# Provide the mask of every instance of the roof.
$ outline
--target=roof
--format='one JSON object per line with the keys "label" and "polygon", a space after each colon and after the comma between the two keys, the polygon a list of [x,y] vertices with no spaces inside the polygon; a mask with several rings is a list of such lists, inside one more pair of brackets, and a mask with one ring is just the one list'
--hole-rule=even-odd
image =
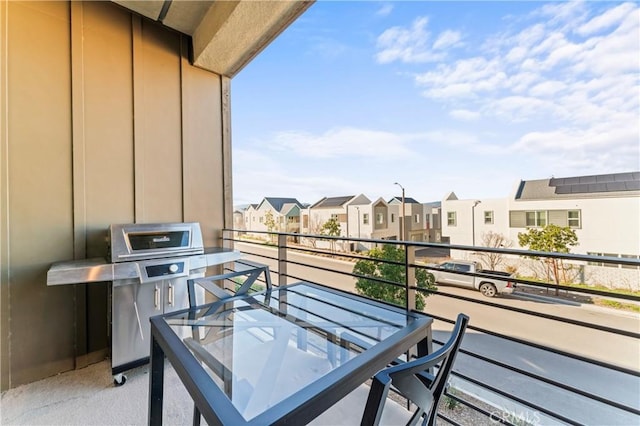
{"label": "roof", "polygon": [[291,209],[292,205],[296,205],[301,207],[301,205],[296,198],[285,198],[269,197],[265,197],[257,208],[259,208],[265,201],[269,203],[278,213],[283,213],[283,209],[287,206],[287,213]]}
{"label": "roof", "polygon": [[345,196],[324,198],[319,201],[310,207],[312,208],[328,208],[341,207],[355,197],[352,195],[350,196]]}
{"label": "roof", "polygon": [[[405,204],[422,204],[410,197],[405,197],[404,202],[405,200]],[[402,202],[402,198],[401,196],[399,197],[393,197],[389,202],[389,204],[396,203],[400,203]]]}
{"label": "roof", "polygon": [[597,198],[623,196],[640,195],[640,172],[621,173],[572,177],[543,179],[539,180],[521,181],[515,196],[515,200],[560,199],[583,198]]}

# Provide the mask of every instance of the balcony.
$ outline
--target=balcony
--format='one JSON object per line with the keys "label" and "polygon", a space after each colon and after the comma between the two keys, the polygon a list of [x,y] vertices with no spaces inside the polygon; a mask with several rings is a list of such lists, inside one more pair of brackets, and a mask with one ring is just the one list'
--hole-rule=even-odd
{"label": "balcony", "polygon": [[[457,312],[467,312],[471,321],[452,375],[446,397],[439,412],[439,424],[505,424],[509,425],[566,424],[638,424],[640,420],[640,340],[638,313],[596,306],[587,302],[596,299],[638,306],[639,295],[561,285],[520,277],[502,277],[518,284],[512,295],[488,298],[475,291],[445,286],[426,290],[411,283],[417,270],[434,270],[434,266],[415,256],[416,251],[426,248],[445,248],[470,258],[482,253],[494,253],[513,260],[532,253],[524,250],[505,249],[317,236],[313,247],[297,233],[264,233],[265,241],[244,240],[236,230],[224,230],[222,244],[238,248],[251,260],[270,265],[273,283],[281,285],[303,280],[355,292],[358,276],[352,272],[355,262],[368,259],[366,254],[340,250],[356,245],[371,247],[389,243],[403,249],[406,255],[403,261],[383,261],[407,271],[403,283],[374,277],[382,286],[394,286],[404,291],[405,303],[422,295],[426,296],[424,311],[434,318],[434,345],[442,344],[447,338]],[[148,366],[129,371],[127,385],[113,388],[108,363],[103,362],[8,391],[2,397],[2,424],[145,424],[147,418]],[[168,367],[165,389],[165,423],[184,424],[191,422],[193,405],[174,372]],[[545,259],[558,259],[578,265],[590,263],[640,269],[639,260],[552,253],[533,253]],[[460,275],[487,277],[481,272]],[[236,265],[226,265],[233,271]],[[557,286],[560,297],[555,296]]]}

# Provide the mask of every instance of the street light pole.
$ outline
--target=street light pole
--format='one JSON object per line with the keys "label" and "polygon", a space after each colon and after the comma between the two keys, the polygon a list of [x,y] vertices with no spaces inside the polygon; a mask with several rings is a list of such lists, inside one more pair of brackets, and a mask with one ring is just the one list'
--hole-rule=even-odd
{"label": "street light pole", "polygon": [[403,186],[397,182],[393,183],[400,187],[402,191],[402,197],[401,201],[402,205],[402,218],[400,222],[400,232],[401,240],[404,241],[405,239],[405,190]]}
{"label": "street light pole", "polygon": [[476,247],[475,246],[475,207],[482,202],[479,200],[475,200],[472,206],[472,246]]}

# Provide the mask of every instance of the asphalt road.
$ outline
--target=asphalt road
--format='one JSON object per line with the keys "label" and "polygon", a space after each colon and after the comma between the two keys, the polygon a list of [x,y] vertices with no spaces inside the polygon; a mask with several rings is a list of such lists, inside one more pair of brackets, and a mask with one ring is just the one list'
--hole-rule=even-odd
{"label": "asphalt road", "polygon": [[[488,299],[472,290],[446,286],[439,286],[440,294],[427,297],[425,313],[453,320],[460,311],[470,316],[470,325],[578,355],[634,370],[640,372],[640,342],[636,339],[521,313],[452,298],[446,295],[457,295],[497,304],[525,309],[538,313],[640,333],[640,315],[591,306],[576,306],[539,300],[522,299],[515,295]],[[640,409],[640,378],[636,375],[629,375],[480,332],[469,330],[465,336],[463,348],[486,357],[580,390]],[[552,385],[460,353],[456,368],[460,372],[497,388],[578,422],[588,424],[640,424],[640,416],[617,409]],[[311,281],[350,291],[355,290],[355,279],[347,275],[353,268],[353,263],[290,251],[287,268],[288,283],[304,280]],[[237,248],[246,253],[255,253],[249,259],[269,265],[271,270],[277,272],[276,252],[275,248],[238,243]],[[508,400],[459,380],[454,385],[494,404],[509,404]],[[533,423],[548,424],[552,422],[537,408],[514,406],[509,410],[529,418]],[[434,321],[434,339],[442,341],[447,339],[451,325],[445,322]],[[321,269],[315,269],[302,264],[306,264]],[[274,272],[274,283],[278,282]]]}

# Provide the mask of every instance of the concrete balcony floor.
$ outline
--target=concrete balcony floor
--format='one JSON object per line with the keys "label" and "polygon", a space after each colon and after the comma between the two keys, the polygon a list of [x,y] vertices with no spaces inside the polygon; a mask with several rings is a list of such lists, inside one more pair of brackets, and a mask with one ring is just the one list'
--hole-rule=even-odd
{"label": "concrete balcony floor", "polygon": [[[67,372],[39,381],[8,390],[2,394],[0,406],[1,415],[0,424],[5,425],[146,425],[148,420],[148,409],[149,365],[136,368],[126,373],[127,381],[122,387],[114,387],[109,360],[105,361],[81,369]],[[192,423],[193,404],[187,392],[168,362],[165,373],[164,423],[168,425],[183,425]]]}

